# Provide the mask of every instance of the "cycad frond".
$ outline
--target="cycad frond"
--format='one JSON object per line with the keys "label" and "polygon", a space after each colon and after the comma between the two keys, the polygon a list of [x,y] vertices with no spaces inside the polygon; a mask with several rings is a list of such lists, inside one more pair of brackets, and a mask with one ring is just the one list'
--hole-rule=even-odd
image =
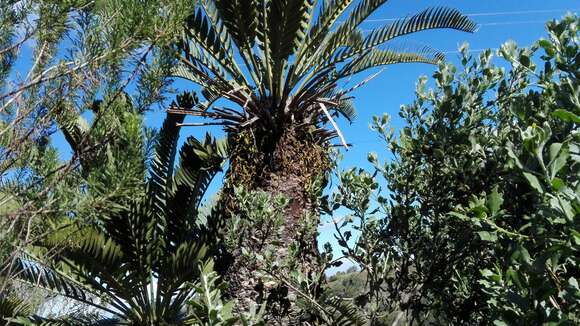
{"label": "cycad frond", "polygon": [[180,151],[180,164],[176,171],[174,179],[174,187],[169,198],[167,203],[168,213],[171,218],[167,220],[167,240],[169,244],[176,243],[187,240],[196,222],[197,211],[201,202],[202,198],[215,175],[220,171],[225,160],[225,153],[224,142],[214,141],[208,133],[203,143],[192,137],[188,138],[186,142],[182,147]]}
{"label": "cycad frond", "polygon": [[332,27],[336,23],[339,18],[348,8],[355,0],[332,0],[330,1],[322,1],[321,7],[319,13],[317,22],[312,27],[310,33],[310,44],[317,42],[319,40],[321,35],[325,35]]}
{"label": "cycad frond", "polygon": [[[269,22],[265,26],[267,29],[268,37],[272,55],[273,71],[274,80],[278,87],[283,87],[284,77],[284,70],[287,65],[289,57],[295,53],[301,45],[306,37],[312,14],[312,10],[313,4],[312,0],[281,0],[270,2],[270,8],[268,18]],[[276,95],[281,97],[280,91]]]}
{"label": "cycad frond", "polygon": [[[162,218],[166,214],[165,210],[171,185],[177,148],[177,142],[179,138],[179,133],[181,128],[179,124],[183,122],[185,116],[181,114],[168,113],[159,132],[157,144],[155,148],[155,157],[151,166],[150,178],[149,183],[150,197],[153,205],[152,209],[158,218]],[[178,103],[174,103],[172,107],[177,107],[178,111],[185,111],[190,109],[198,103],[197,97],[193,96],[189,93],[185,93],[178,98]]]}
{"label": "cycad frond", "polygon": [[187,21],[185,32],[185,37],[194,40],[195,44],[200,46],[203,50],[196,53],[187,53],[195,60],[201,60],[201,54],[208,54],[216,63],[214,69],[224,69],[237,82],[241,85],[248,85],[244,81],[244,75],[234,59],[234,53],[232,49],[232,45],[227,33],[224,29],[218,30],[212,23],[200,7]]}
{"label": "cycad frond", "polygon": [[401,63],[421,63],[436,64],[444,60],[444,55],[428,46],[424,46],[412,49],[412,51],[407,51],[408,48],[401,51],[397,49],[392,50],[390,49],[385,50],[373,49],[360,56],[357,61],[353,61],[346,65],[338,72],[337,76],[344,76],[353,75],[371,68]]}
{"label": "cycad frond", "polygon": [[69,316],[57,318],[45,318],[37,316],[34,316],[28,319],[30,320],[24,325],[28,325],[32,324],[38,326],[84,326],[88,325],[97,326],[119,326],[124,324],[121,320],[113,318],[102,318],[86,316]]}
{"label": "cycad frond", "polygon": [[202,5],[215,26],[220,19],[227,30],[238,46],[242,49],[249,50],[254,46],[257,33],[259,14],[259,8],[260,2],[256,0],[240,0],[224,1],[202,0]]}
{"label": "cycad frond", "polygon": [[[4,295],[0,294],[0,325],[8,325],[8,320],[16,319],[16,318],[29,316],[32,312],[32,308],[30,304],[19,298],[14,296],[8,295]],[[11,323],[17,325],[19,323]]]}
{"label": "cycad frond", "polygon": [[476,30],[477,26],[475,23],[455,9],[440,7],[436,8],[430,8],[410,17],[398,20],[386,26],[372,30],[365,39],[363,47],[359,51],[363,51],[398,37],[409,34],[430,29],[437,29],[446,28],[472,32]]}
{"label": "cycad frond", "polygon": [[327,309],[333,317],[333,325],[346,326],[362,325],[366,325],[367,321],[365,317],[360,314],[360,309],[350,302],[348,302],[336,297],[324,301]]}
{"label": "cycad frond", "polygon": [[339,113],[350,122],[354,121],[355,120],[357,116],[356,109],[351,99],[343,99],[338,101],[337,105],[333,108]]}
{"label": "cycad frond", "polygon": [[102,232],[92,228],[86,227],[78,231],[82,234],[78,234],[79,240],[74,245],[70,245],[63,251],[63,256],[76,264],[81,266],[89,271],[93,271],[95,268],[109,270],[113,271],[118,268],[123,258],[122,248],[111,238]]}
{"label": "cycad frond", "polygon": [[74,278],[59,271],[43,265],[36,260],[30,259],[25,255],[16,259],[13,265],[11,272],[20,280],[35,286],[38,286],[52,292],[63,296],[98,308],[111,313],[117,312],[99,304],[96,299],[98,296],[96,291],[78,281]]}
{"label": "cycad frond", "polygon": [[317,67],[322,66],[331,58],[335,56],[337,52],[343,47],[353,47],[356,43],[353,42],[356,38],[359,32],[357,29],[359,25],[384,3],[387,0],[363,0],[351,11],[346,21],[338,25],[336,30],[328,31],[324,38],[319,43],[314,45],[307,53],[307,58],[298,64],[300,68],[297,72],[299,75],[304,74],[311,70],[317,71]]}

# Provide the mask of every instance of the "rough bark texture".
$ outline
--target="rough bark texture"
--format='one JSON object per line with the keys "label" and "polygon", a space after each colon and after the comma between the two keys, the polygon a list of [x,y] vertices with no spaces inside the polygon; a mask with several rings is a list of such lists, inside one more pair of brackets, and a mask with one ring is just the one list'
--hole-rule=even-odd
{"label": "rough bark texture", "polygon": [[[242,186],[249,190],[262,190],[274,196],[282,195],[289,199],[280,224],[275,226],[273,230],[265,230],[263,225],[251,228],[249,234],[240,234],[239,247],[231,249],[234,260],[225,276],[226,280],[229,284],[229,294],[237,303],[237,308],[240,312],[245,311],[253,304],[267,302],[267,316],[269,325],[285,325],[298,323],[296,304],[297,294],[281,279],[276,279],[276,275],[282,278],[289,278],[290,272],[296,270],[309,277],[314,277],[320,270],[316,237],[319,218],[318,200],[325,175],[329,168],[328,149],[306,135],[297,135],[293,130],[273,139],[260,139],[252,132],[241,134],[230,140],[231,160],[223,199],[230,215],[238,214],[233,191],[234,186]],[[279,266],[270,267],[268,262],[257,259],[258,255],[270,257],[267,261],[276,262]],[[267,274],[266,270],[275,272]]]}

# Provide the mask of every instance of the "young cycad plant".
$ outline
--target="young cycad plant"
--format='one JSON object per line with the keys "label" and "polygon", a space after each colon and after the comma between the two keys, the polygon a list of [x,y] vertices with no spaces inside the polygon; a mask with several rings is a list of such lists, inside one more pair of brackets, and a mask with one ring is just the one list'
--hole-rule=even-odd
{"label": "young cycad plant", "polygon": [[[144,184],[146,196],[136,196],[129,201],[123,200],[117,209],[108,211],[89,223],[71,220],[68,226],[55,235],[61,248],[51,260],[37,260],[31,255],[23,254],[12,269],[13,274],[21,280],[44,288],[66,298],[94,308],[98,317],[62,316],[49,320],[38,317],[33,318],[35,322],[48,323],[107,325],[181,325],[193,320],[203,320],[204,316],[191,315],[185,308],[196,292],[194,285],[198,281],[201,269],[197,266],[218,255],[218,244],[207,226],[198,223],[197,212],[203,195],[212,179],[221,168],[225,155],[225,144],[208,137],[201,143],[191,136],[179,151],[179,165],[175,168],[180,125],[185,115],[169,113],[158,136],[155,159],[151,165],[148,181]],[[192,107],[192,98],[178,98],[182,107]]]}
{"label": "young cycad plant", "polygon": [[[237,213],[233,185],[251,189],[261,189],[272,194],[283,194],[290,199],[280,242],[287,248],[295,244],[301,247],[303,272],[307,273],[316,269],[316,249],[315,230],[305,231],[298,226],[306,215],[318,217],[317,196],[332,165],[329,156],[329,140],[337,136],[344,146],[348,146],[335,120],[339,115],[351,120],[356,115],[349,93],[364,83],[342,90],[337,84],[346,78],[375,67],[399,63],[412,62],[435,64],[443,59],[443,54],[427,46],[404,46],[388,45],[396,38],[424,30],[447,28],[470,32],[476,31],[476,24],[456,10],[447,8],[431,8],[364,33],[359,26],[388,0],[200,0],[195,11],[186,22],[186,31],[172,49],[177,63],[173,75],[189,80],[200,87],[205,100],[186,114],[213,120],[207,124],[222,124],[229,137],[230,162],[223,198],[224,209]],[[260,282],[246,272],[239,273],[240,269],[250,272],[258,267],[236,262],[233,274],[229,281],[235,298],[250,298],[268,295],[253,291]],[[219,98],[231,103],[233,107],[214,107]],[[286,259],[288,249],[281,248],[278,261]],[[248,282],[237,279],[238,275],[257,281]]]}

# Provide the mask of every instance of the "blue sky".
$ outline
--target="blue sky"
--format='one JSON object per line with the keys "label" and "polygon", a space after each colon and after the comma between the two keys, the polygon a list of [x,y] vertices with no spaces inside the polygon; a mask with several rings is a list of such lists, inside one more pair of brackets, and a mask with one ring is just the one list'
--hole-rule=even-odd
{"label": "blue sky", "polygon": [[[481,25],[477,33],[469,34],[446,30],[436,30],[411,35],[408,39],[429,44],[446,53],[447,60],[459,65],[457,53],[452,53],[464,42],[468,42],[472,50],[496,48],[506,41],[512,39],[522,46],[530,45],[539,38],[545,35],[544,22],[552,18],[561,17],[567,9],[580,9],[580,1],[562,0],[540,1],[536,0],[520,1],[491,0],[481,1],[438,1],[428,0],[416,1],[392,0],[369,19],[399,17],[430,6],[442,5],[457,8],[467,14],[475,14],[471,18]],[[415,84],[419,76],[424,75],[431,76],[436,67],[419,64],[406,64],[387,67],[381,74],[364,87],[354,93],[359,116],[353,125],[348,128],[342,123],[344,134],[348,141],[355,144],[354,148],[344,155],[343,167],[366,165],[366,152],[375,151],[380,153],[383,149],[375,136],[367,129],[372,116],[386,112],[393,116],[395,128],[400,126],[396,116],[401,104],[408,104],[413,101]],[[382,22],[369,22],[362,27],[376,26]],[[500,14],[504,12],[518,12],[520,13]],[[531,11],[552,11],[550,12],[533,12]]]}
{"label": "blue sky", "polygon": [[[362,25],[362,29],[371,29],[389,22],[388,19],[406,16],[431,6],[444,6],[460,9],[463,13],[468,14],[481,26],[476,34],[469,34],[447,30],[436,30],[411,35],[408,39],[421,43],[426,43],[446,53],[448,61],[458,63],[457,47],[466,41],[474,51],[487,48],[495,49],[507,40],[513,40],[522,46],[526,46],[545,35],[544,22],[553,18],[559,18],[567,11],[579,12],[580,1],[572,0],[526,0],[452,0],[448,1],[424,0],[411,1],[405,0],[391,0],[374,14],[368,21]],[[396,116],[401,104],[410,104],[413,100],[416,81],[422,75],[431,76],[435,67],[421,64],[404,64],[393,66],[388,66],[381,74],[366,85],[353,93],[358,111],[358,118],[351,126],[345,121],[338,122],[347,140],[354,145],[348,152],[344,152],[344,159],[340,162],[339,169],[346,169],[352,166],[370,168],[366,160],[367,153],[373,151],[378,153],[383,159],[388,156],[384,149],[384,145],[368,127],[373,115],[381,115],[385,111],[393,117],[393,127],[400,128],[402,123]],[[159,127],[163,121],[164,113],[160,107],[146,115],[146,125],[153,127]],[[192,135],[201,136],[209,129],[187,127],[182,138]],[[332,228],[322,226],[320,240],[321,244],[332,239]],[[59,135],[54,138],[56,145],[62,149],[62,158],[69,157],[70,152]],[[220,181],[218,177],[211,190],[214,193],[219,187]],[[187,84],[179,82],[175,85],[179,88],[188,88]],[[368,76],[373,72],[358,75],[359,80]],[[218,128],[211,128],[212,133],[220,135]]]}
{"label": "blue sky", "polygon": [[[546,35],[544,25],[545,21],[562,16],[567,10],[577,12],[580,8],[580,1],[564,0],[541,1],[535,0],[522,1],[512,0],[488,0],[484,1],[468,0],[437,1],[431,0],[410,1],[404,0],[392,0],[371,17],[369,22],[363,25],[363,29],[375,27],[385,23],[384,21],[372,21],[404,16],[431,6],[446,6],[460,9],[464,14],[474,14],[471,18],[481,25],[477,33],[469,34],[446,30],[436,30],[410,35],[410,40],[429,44],[446,53],[447,60],[459,65],[458,54],[454,53],[463,42],[468,42],[473,51],[489,48],[496,48],[508,40],[514,40],[521,46],[528,46],[541,37]],[[393,126],[397,129],[402,126],[398,113],[400,105],[413,103],[416,80],[422,75],[431,76],[435,69],[433,66],[420,64],[390,65],[377,77],[354,93],[358,116],[357,120],[350,126],[344,120],[340,125],[347,141],[355,145],[347,152],[343,151],[344,158],[339,166],[340,170],[352,167],[371,168],[366,159],[368,152],[376,151],[383,160],[388,156],[383,143],[368,127],[373,115],[381,115],[385,112],[393,117]],[[333,242],[333,227],[326,225],[319,229],[320,233],[319,242],[321,244],[327,241]],[[346,269],[350,264],[341,265],[340,271]]]}

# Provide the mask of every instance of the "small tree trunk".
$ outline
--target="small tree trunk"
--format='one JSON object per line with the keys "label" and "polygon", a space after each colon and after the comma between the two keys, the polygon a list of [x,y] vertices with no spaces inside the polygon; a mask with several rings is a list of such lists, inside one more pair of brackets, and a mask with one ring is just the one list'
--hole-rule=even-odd
{"label": "small tree trunk", "polygon": [[[307,277],[314,278],[320,273],[320,265],[316,239],[319,214],[318,200],[325,177],[330,167],[327,149],[305,135],[299,136],[292,132],[285,133],[275,141],[271,139],[255,139],[253,133],[247,132],[232,139],[230,146],[231,158],[223,199],[230,215],[240,214],[232,188],[241,186],[249,190],[260,190],[268,193],[273,197],[282,195],[290,200],[282,215],[282,221],[271,230],[265,230],[263,225],[250,226],[249,232],[240,234],[239,247],[232,250],[234,260],[224,278],[229,284],[229,295],[237,301],[238,312],[248,311],[252,304],[267,303],[267,313],[268,324],[294,324],[297,310],[295,304],[298,295],[285,282],[291,282],[290,275],[291,271],[298,271]],[[278,264],[285,262],[282,266],[274,267],[269,265],[272,261]],[[262,260],[257,257],[270,257]]]}

